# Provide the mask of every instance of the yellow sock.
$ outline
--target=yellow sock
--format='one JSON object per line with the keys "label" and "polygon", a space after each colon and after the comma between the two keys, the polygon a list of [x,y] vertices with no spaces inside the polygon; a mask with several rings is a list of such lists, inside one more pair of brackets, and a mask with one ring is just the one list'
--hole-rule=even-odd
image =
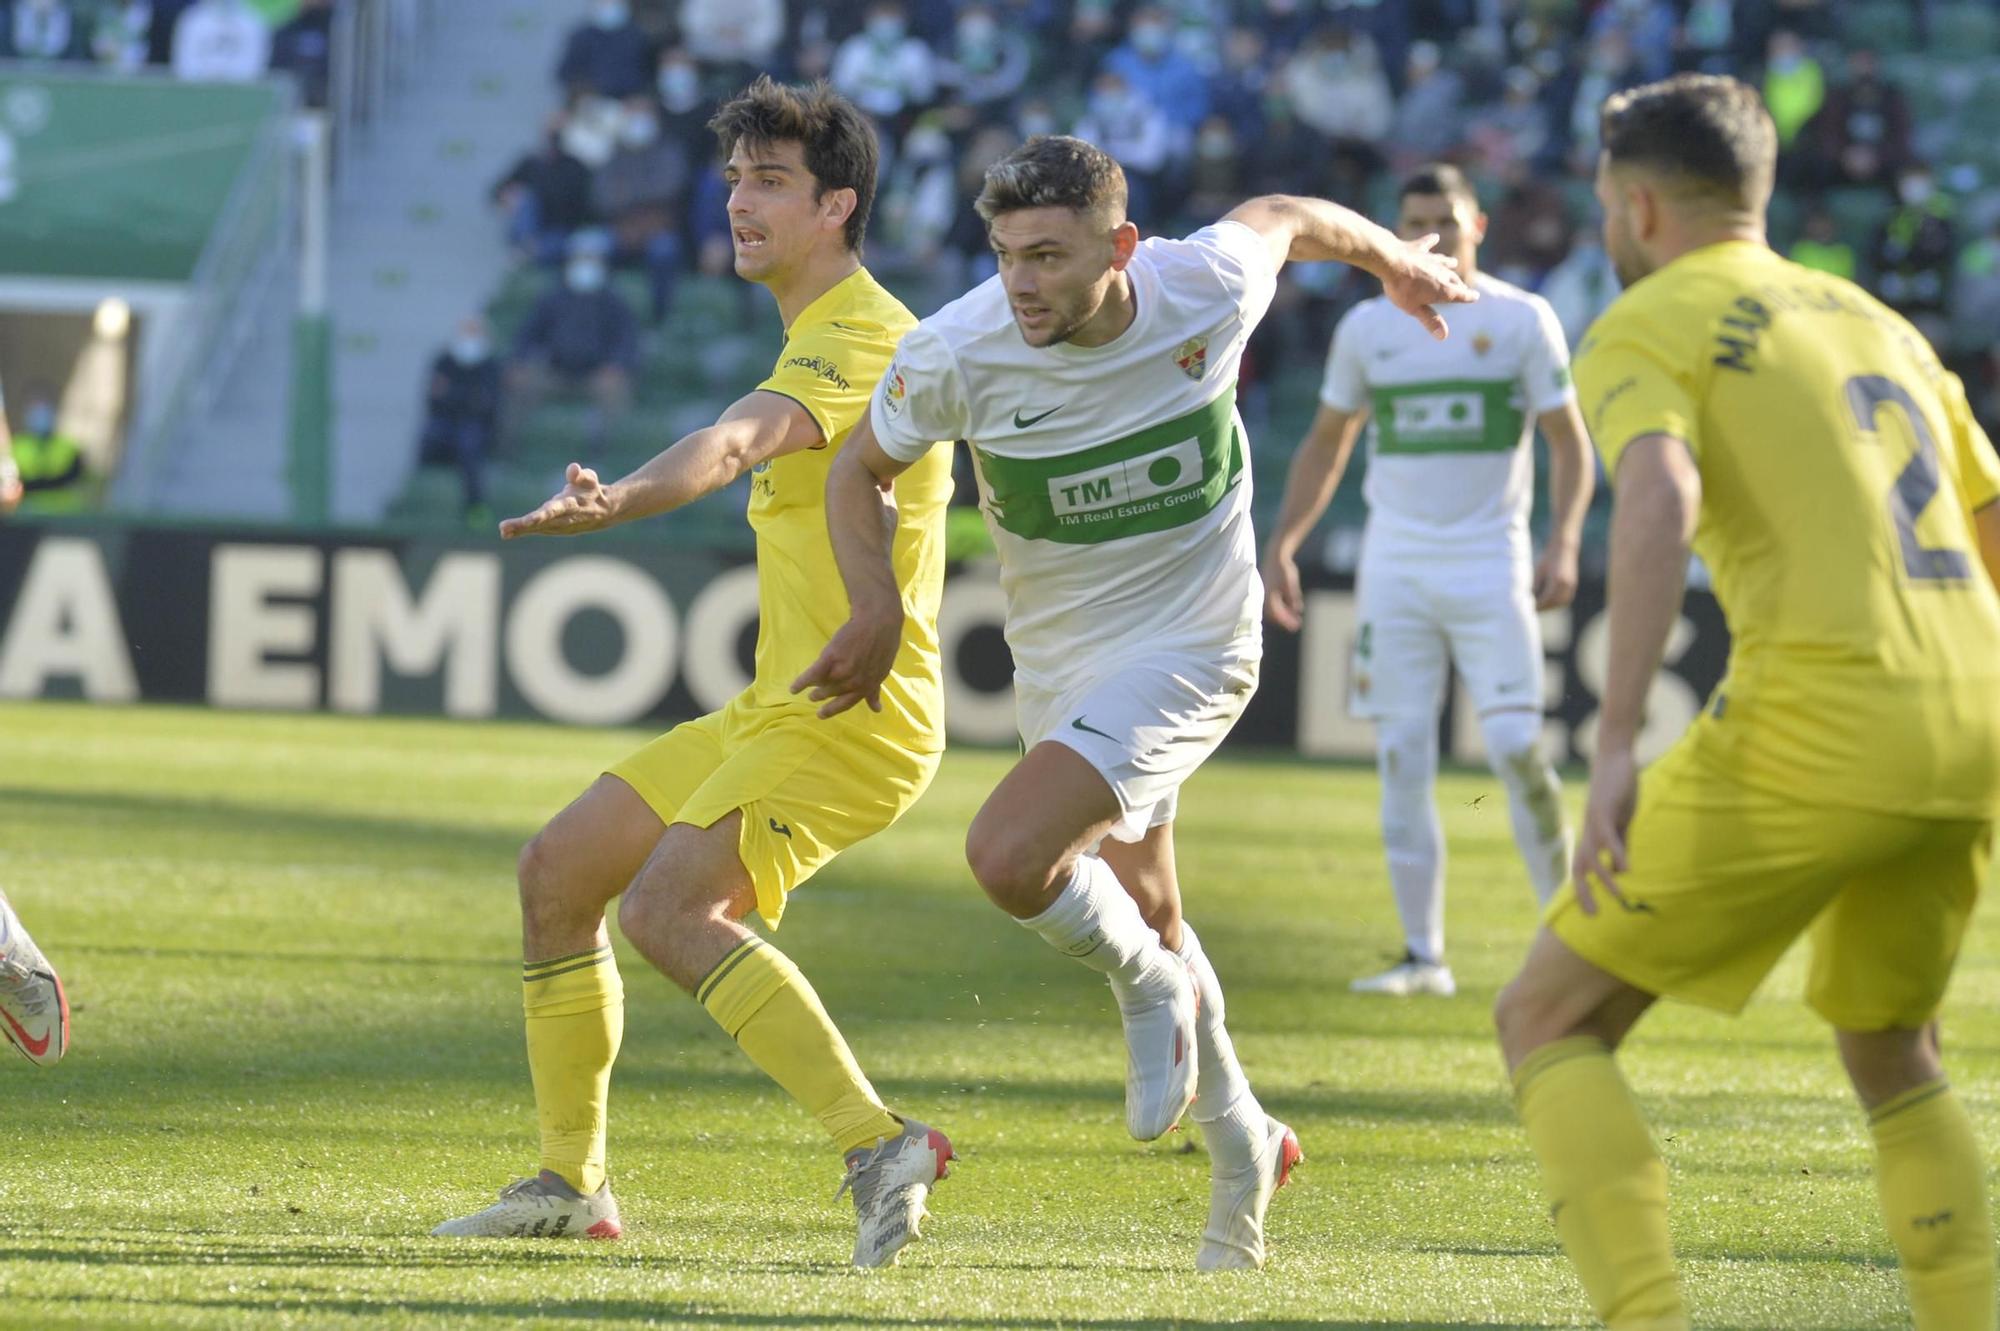
{"label": "yellow sock", "polygon": [[1913,1089],[1879,1106],[1869,1117],[1877,1153],[1878,1190],[1889,1233],[1900,1257],[1917,1331],[1993,1331],[1995,1324],[1995,1236],[1984,1181],[1987,1164],[1978,1147],[1968,1115],[1945,1081],[1938,1080]]}
{"label": "yellow sock", "polygon": [[790,958],[754,936],[732,951],[697,987],[696,997],[753,1062],[823,1124],[842,1153],[897,1134],[901,1123],[885,1109],[812,989]]}
{"label": "yellow sock", "polygon": [[1542,1047],[1526,1058],[1515,1074],[1516,1105],[1539,1163],[1558,1235],[1599,1317],[1614,1331],[1683,1331],[1690,1325],[1677,1281],[1666,1220],[1667,1174],[1638,1107],[1604,1043],[1592,1037],[1570,1037]]}
{"label": "yellow sock", "polygon": [[527,1048],[541,1132],[541,1168],[556,1172],[586,1196],[596,1191],[605,1180],[607,1099],[611,1069],[621,1044],[624,1012],[622,983],[609,944],[589,951],[527,964],[522,975]]}

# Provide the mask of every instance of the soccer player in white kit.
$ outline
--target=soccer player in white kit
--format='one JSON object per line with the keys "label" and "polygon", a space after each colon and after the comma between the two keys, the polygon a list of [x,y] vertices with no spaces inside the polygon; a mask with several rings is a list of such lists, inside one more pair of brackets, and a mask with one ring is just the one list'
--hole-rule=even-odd
{"label": "soccer player in white kit", "polygon": [[1202,1269],[1261,1266],[1265,1207],[1301,1154],[1291,1129],[1264,1113],[1235,1059],[1216,975],[1181,913],[1171,834],[1179,787],[1227,734],[1254,689],[1261,652],[1261,598],[1251,520],[1248,446],[1235,407],[1237,366],[1287,259],[1344,259],[1382,275],[1394,299],[1443,335],[1432,302],[1473,299],[1446,260],[1328,202],[1276,197],[1253,200],[1185,240],[1140,239],[1125,215],[1125,177],[1108,154],[1073,137],[1038,137],[993,166],[978,201],[1000,273],[907,333],[863,423],[828,474],[828,526],[849,596],[852,617],[798,682],[833,712],[874,698],[893,655],[907,591],[894,580],[880,493],[939,440],[968,439],[975,455],[983,507],[1000,555],[1024,756],[976,815],[966,842],[972,873],[995,903],[1061,952],[1108,976],[1126,1029],[1128,1130],[1142,1141],[1162,1135],[1190,1108],[1211,1153],[1211,1209],[1195,1264]]}
{"label": "soccer player in white kit", "polygon": [[[1353,981],[1355,991],[1402,995],[1456,991],[1444,954],[1444,841],[1434,801],[1439,717],[1448,665],[1455,665],[1476,708],[1489,763],[1505,787],[1513,831],[1537,899],[1545,902],[1565,876],[1570,849],[1556,777],[1540,748],[1544,677],[1537,611],[1567,605],[1575,593],[1578,541],[1595,480],[1589,441],[1576,404],[1562,329],[1545,300],[1475,269],[1487,221],[1463,173],[1448,165],[1415,172],[1401,187],[1399,229],[1404,237],[1434,233],[1480,295],[1444,344],[1416,335],[1391,302],[1377,298],[1354,307],[1336,328],[1316,419],[1292,462],[1281,513],[1266,550],[1267,614],[1284,629],[1297,630],[1304,610],[1295,552],[1329,502],[1363,423],[1375,419],[1365,490],[1369,511],[1358,575],[1358,626],[1352,682],[1354,711],[1376,722],[1382,830],[1391,883],[1406,939],[1405,957],[1387,972]],[[1553,520],[1540,560],[1531,557],[1529,530],[1534,470],[1531,442],[1537,424],[1550,444]]]}

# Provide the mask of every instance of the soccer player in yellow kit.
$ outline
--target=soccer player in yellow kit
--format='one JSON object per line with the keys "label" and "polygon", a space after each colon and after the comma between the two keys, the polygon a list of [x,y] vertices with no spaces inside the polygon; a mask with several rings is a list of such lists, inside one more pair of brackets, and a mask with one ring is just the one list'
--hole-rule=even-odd
{"label": "soccer player in yellow kit", "polygon": [[[1582,404],[1616,491],[1609,572],[1610,656],[1586,815],[1569,882],[1552,901],[1523,968],[1496,1005],[1498,1032],[1562,1243],[1599,1315],[1611,1328],[1687,1328],[1667,1231],[1665,1168],[1611,1054],[1658,995],[1739,1012],[1794,937],[1810,933],[1809,1003],[1828,1020],[1873,1134],[1882,1209],[1921,1331],[1993,1331],[1995,1255],[1984,1158],[1940,1064],[1934,1024],[1971,908],[1987,875],[2000,782],[2000,605],[1989,570],[2000,565],[2000,470],[1956,380],[1909,324],[1851,283],[1786,262],[1767,247],[1763,222],[1775,164],[1775,129],[1755,92],[1730,79],[1686,75],[1616,95],[1605,104],[1598,185],[1608,249],[1628,289],[1588,334],[1574,367]],[[1680,605],[1689,546],[1707,562],[1734,638],[1729,671],[1690,733],[1640,778],[1633,754],[1644,699]]]}
{"label": "soccer player in yellow kit", "polygon": [[603,914],[616,897],[621,928],[646,959],[697,999],[758,1066],[820,1120],[845,1158],[859,1226],[854,1263],[885,1265],[916,1235],[925,1197],[952,1155],[943,1134],[886,1110],[806,980],[785,956],[742,923],[753,908],[775,929],[790,892],[842,850],[892,824],[929,785],[944,743],[937,615],[942,589],[944,512],[951,489],[948,449],[898,486],[893,551],[909,595],[905,633],[879,707],[830,726],[788,686],[849,614],[827,533],[823,501],[828,465],[859,419],[913,316],[860,265],[860,249],[876,181],[877,144],[865,116],[823,85],[793,89],[761,78],[712,120],[726,155],[736,272],[772,290],[787,329],[774,373],[711,425],[682,439],[636,472],[610,485],[572,463],[565,489],[533,513],[501,524],[502,535],[575,534],[667,511],[751,474],[750,521],[757,534],[760,624],[753,684],[720,711],[676,727],[611,769],[532,839],[520,858],[527,1044],[541,1128],[541,1172],[505,1188],[495,1206],[438,1227],[447,1236],[618,1236],[622,1225],[605,1175],[607,1086],[623,1028],[623,997]]}

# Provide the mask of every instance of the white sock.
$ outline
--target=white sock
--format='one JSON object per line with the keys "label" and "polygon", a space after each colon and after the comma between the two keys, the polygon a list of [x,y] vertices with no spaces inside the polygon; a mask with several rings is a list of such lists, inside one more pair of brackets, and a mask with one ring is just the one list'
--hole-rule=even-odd
{"label": "white sock", "polygon": [[1562,810],[1560,783],[1540,751],[1541,716],[1527,712],[1506,710],[1481,719],[1491,767],[1506,788],[1513,833],[1538,902],[1545,904],[1567,877],[1572,846]]}
{"label": "white sock", "polygon": [[1076,858],[1069,881],[1044,913],[1018,922],[1035,932],[1058,951],[1107,976],[1121,1004],[1153,1000],[1171,973],[1166,968],[1175,964],[1107,863],[1092,854]]}
{"label": "white sock", "polygon": [[1211,1160],[1212,1172],[1218,1175],[1234,1174],[1255,1165],[1266,1138],[1266,1117],[1240,1066],[1225,1024],[1225,1003],[1220,984],[1196,934],[1184,919],[1182,923],[1183,942],[1178,954],[1194,975],[1200,996],[1200,1011],[1197,1024],[1198,1071],[1197,1094],[1188,1114],[1202,1129]]}
{"label": "white sock", "polygon": [[1383,719],[1378,726],[1378,770],[1380,775],[1382,833],[1390,881],[1410,953],[1424,961],[1441,964],[1444,954],[1444,842],[1433,793],[1438,757],[1437,718],[1427,716]]}

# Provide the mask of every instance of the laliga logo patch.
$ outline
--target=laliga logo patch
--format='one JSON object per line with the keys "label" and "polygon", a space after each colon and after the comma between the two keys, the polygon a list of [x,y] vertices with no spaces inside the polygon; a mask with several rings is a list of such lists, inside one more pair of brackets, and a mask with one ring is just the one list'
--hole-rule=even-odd
{"label": "laliga logo patch", "polygon": [[892,370],[884,384],[883,402],[886,410],[891,418],[899,417],[904,407],[907,394],[904,380],[899,371]]}
{"label": "laliga logo patch", "polygon": [[1206,355],[1209,339],[1206,335],[1190,338],[1179,345],[1173,353],[1174,362],[1190,379],[1198,381],[1203,378],[1206,368]]}

